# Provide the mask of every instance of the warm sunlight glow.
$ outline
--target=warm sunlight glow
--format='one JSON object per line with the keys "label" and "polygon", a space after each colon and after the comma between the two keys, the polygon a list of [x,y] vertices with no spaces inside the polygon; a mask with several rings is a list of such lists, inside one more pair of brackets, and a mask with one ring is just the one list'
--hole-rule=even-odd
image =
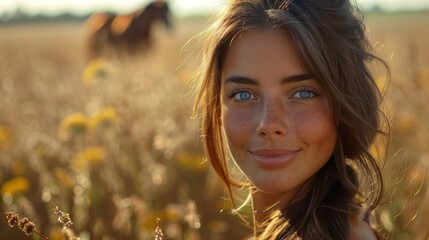
{"label": "warm sunlight glow", "polygon": [[[112,0],[108,1],[102,0],[64,0],[60,1],[44,0],[0,0],[0,14],[7,12],[12,12],[19,8],[21,10],[33,14],[40,14],[40,13],[53,15],[63,12],[70,12],[76,14],[84,14],[96,10],[107,10],[121,12],[127,12],[146,4],[151,0],[127,0],[126,2],[119,0]],[[181,16],[198,13],[210,12],[219,8],[226,0],[170,0],[173,11],[176,15]],[[429,2],[426,0],[410,0],[406,1],[396,0],[359,0],[356,2],[366,8],[371,8],[377,5],[382,8],[388,10],[408,9],[417,10],[425,7],[429,7]]]}
{"label": "warm sunlight glow", "polygon": [[[14,11],[19,8],[21,10],[33,14],[37,14],[42,13],[52,15],[64,12],[70,12],[76,14],[85,14],[92,11],[97,10],[97,11],[104,10],[119,12],[124,12],[131,11],[147,4],[151,0],[127,0],[125,4],[124,1],[116,0],[107,1],[101,0],[90,0],[86,1],[82,0],[64,0],[60,1],[42,0],[35,1],[31,0],[2,0],[0,3],[0,14],[10,11]],[[225,1],[213,0],[207,0],[203,1],[197,0],[169,0],[173,11],[176,15],[180,16],[202,12],[212,11],[220,6]]]}

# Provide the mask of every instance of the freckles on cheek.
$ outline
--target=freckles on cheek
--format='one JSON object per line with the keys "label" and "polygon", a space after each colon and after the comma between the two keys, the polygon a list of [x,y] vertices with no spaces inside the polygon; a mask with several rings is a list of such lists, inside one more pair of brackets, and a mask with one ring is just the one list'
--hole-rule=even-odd
{"label": "freckles on cheek", "polygon": [[235,145],[232,147],[239,147],[244,146],[245,142],[244,140],[248,138],[249,138],[249,134],[250,132],[247,125],[248,125],[248,119],[245,114],[227,112],[223,114],[222,119],[223,125],[227,139],[229,143]]}
{"label": "freckles on cheek", "polygon": [[293,118],[298,134],[304,142],[309,143],[323,142],[331,138],[336,135],[334,126],[333,119],[329,114],[320,110],[316,110],[312,110],[304,111],[294,115]]}

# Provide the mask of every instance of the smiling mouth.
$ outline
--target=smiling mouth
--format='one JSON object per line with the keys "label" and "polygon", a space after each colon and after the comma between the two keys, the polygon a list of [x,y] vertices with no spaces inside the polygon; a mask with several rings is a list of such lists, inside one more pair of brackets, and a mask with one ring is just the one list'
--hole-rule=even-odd
{"label": "smiling mouth", "polygon": [[259,165],[264,168],[272,169],[279,168],[284,166],[293,160],[298,154],[300,150],[292,150],[280,148],[265,148],[263,149],[249,150],[255,162]]}

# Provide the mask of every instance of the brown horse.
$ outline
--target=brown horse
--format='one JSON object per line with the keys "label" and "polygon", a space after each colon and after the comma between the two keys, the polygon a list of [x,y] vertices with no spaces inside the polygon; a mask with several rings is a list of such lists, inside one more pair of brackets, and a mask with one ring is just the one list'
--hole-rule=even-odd
{"label": "brown horse", "polygon": [[161,20],[168,27],[170,27],[170,14],[167,2],[161,0],[157,0],[144,7],[144,8],[127,15],[118,15],[103,13],[94,14],[88,18],[86,25],[88,30],[87,37],[87,56],[89,60],[102,56],[107,51],[118,53],[127,53],[125,54],[135,53],[138,49],[147,48],[151,42],[150,36],[152,24],[157,20]]}

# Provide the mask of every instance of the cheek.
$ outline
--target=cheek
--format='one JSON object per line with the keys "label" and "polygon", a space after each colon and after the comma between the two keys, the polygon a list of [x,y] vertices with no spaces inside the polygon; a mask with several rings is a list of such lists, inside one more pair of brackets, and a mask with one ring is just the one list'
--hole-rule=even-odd
{"label": "cheek", "polygon": [[229,111],[225,107],[222,112],[222,122],[227,141],[231,150],[235,148],[240,148],[245,146],[247,142],[250,138],[251,130],[251,124],[249,120],[249,115],[240,111]]}
{"label": "cheek", "polygon": [[295,127],[297,134],[301,141],[307,145],[314,146],[324,147],[329,148],[334,148],[336,141],[336,131],[334,121],[329,109],[321,108],[312,108],[301,112],[297,112],[294,116]]}

